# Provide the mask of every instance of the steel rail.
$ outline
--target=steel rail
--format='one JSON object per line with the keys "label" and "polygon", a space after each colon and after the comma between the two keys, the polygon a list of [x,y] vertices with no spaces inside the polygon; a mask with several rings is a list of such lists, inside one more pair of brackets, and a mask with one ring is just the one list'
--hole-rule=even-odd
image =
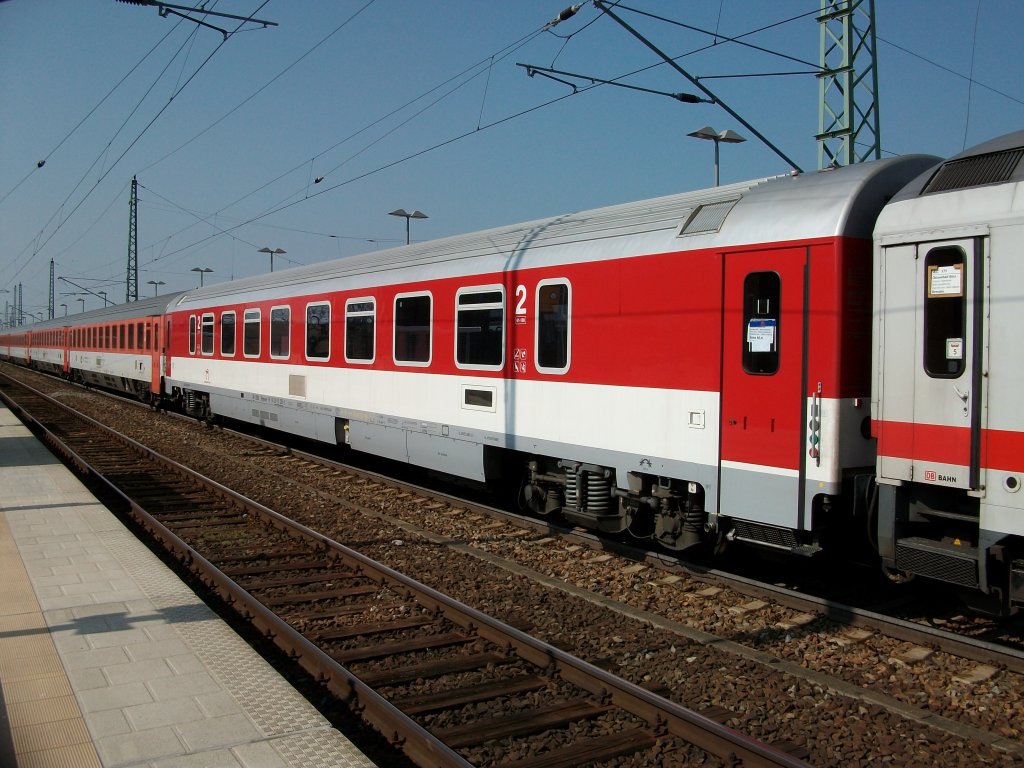
{"label": "steel rail", "polygon": [[[310,541],[359,570],[362,576],[416,596],[417,601],[496,644],[511,648],[522,658],[540,667],[554,666],[566,680],[595,695],[608,698],[613,704],[720,758],[739,761],[746,766],[784,766],[794,768],[808,766],[803,760],[620,678],[495,619],[241,495],[122,434],[23,383],[16,382],[52,406],[83,421],[145,457],[173,469],[177,473],[254,512],[276,528]],[[132,518],[171,551],[208,586],[282,650],[291,655],[303,669],[356,711],[419,765],[472,766],[280,618],[105,478],[101,472],[33,417],[29,417],[39,435],[82,470],[98,480],[130,507]]]}

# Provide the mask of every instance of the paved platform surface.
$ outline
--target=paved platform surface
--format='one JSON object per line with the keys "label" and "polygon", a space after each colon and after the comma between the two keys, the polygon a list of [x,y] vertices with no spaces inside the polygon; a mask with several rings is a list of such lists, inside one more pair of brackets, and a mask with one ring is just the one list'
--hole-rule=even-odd
{"label": "paved platform surface", "polygon": [[360,767],[373,765],[124,527],[1,403],[0,406],[0,766],[23,768],[85,767],[220,768]]}

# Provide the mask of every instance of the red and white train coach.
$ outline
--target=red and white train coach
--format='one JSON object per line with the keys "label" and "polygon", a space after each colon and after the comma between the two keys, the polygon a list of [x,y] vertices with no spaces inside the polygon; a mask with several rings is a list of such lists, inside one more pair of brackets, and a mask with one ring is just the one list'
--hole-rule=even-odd
{"label": "red and white train coach", "polygon": [[537,511],[559,513],[585,526],[649,537],[676,549],[727,533],[733,537],[809,553],[819,547],[819,534],[844,513],[835,502],[854,493],[853,476],[873,473],[874,442],[869,432],[871,333],[871,231],[885,201],[936,159],[909,157],[802,176],[781,177],[554,218],[213,286],[183,295],[169,308],[171,349],[166,385],[196,415],[219,415],[275,427],[473,480],[521,479],[525,501]]}

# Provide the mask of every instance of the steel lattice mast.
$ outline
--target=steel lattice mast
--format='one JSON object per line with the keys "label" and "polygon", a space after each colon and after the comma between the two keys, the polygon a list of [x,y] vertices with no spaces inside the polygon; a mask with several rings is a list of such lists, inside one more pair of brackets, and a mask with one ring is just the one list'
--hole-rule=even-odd
{"label": "steel lattice mast", "polygon": [[55,264],[53,259],[51,257],[49,268],[49,287],[48,310],[48,319],[53,319],[55,312]]}
{"label": "steel lattice mast", "polygon": [[880,136],[874,0],[821,0],[820,37],[818,168],[840,166],[880,158]]}
{"label": "steel lattice mast", "polygon": [[133,302],[138,300],[138,265],[137,242],[137,179],[133,176],[131,184],[129,223],[129,233],[128,256],[126,284],[126,302]]}

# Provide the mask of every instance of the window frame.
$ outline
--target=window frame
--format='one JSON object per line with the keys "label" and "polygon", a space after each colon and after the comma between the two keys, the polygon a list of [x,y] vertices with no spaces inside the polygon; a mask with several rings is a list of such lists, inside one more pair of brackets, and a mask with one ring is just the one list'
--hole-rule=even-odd
{"label": "window frame", "polygon": [[[778,271],[768,269],[748,272],[743,278],[742,289],[742,319],[741,331],[743,335],[741,347],[741,362],[743,371],[750,376],[775,376],[780,372],[782,363],[781,348],[783,286],[783,277]],[[775,280],[773,297],[777,306],[773,311],[769,305],[766,312],[760,313],[748,304],[748,293],[753,292],[748,287],[748,282],[755,277],[762,279],[767,276]],[[751,348],[751,334],[752,324],[754,320],[772,321],[771,345],[773,349],[756,351]],[[768,361],[766,366],[754,365],[759,361]],[[762,341],[766,337],[763,331],[760,334]],[[753,356],[768,355],[767,358]]]}
{"label": "window frame", "polygon": [[[291,309],[290,305],[275,305],[270,308],[269,340],[268,351],[270,358],[274,360],[286,360],[290,358],[291,350]],[[275,321],[274,314],[282,311],[286,313],[286,318],[285,323],[286,331],[284,335],[285,343],[285,350],[283,354],[274,352],[275,328],[275,322],[281,324],[280,320]]]}
{"label": "window frame", "polygon": [[[372,296],[346,298],[345,304],[344,353],[344,359],[346,363],[361,365],[372,365],[376,358],[376,332],[377,328],[376,317],[376,299]],[[372,320],[369,325],[370,355],[368,358],[350,357],[349,352],[350,329],[349,324],[350,319],[368,317]],[[370,310],[360,309],[353,311],[350,307],[362,304],[368,304],[372,305]]]}
{"label": "window frame", "polygon": [[[220,342],[219,349],[221,357],[235,357],[237,352],[237,314],[235,310],[222,311],[219,318],[220,334]],[[230,327],[231,327],[230,333],[227,333],[225,327],[225,319],[231,317]],[[225,340],[230,340],[231,346],[230,351],[225,350]]]}
{"label": "window frame", "polygon": [[[551,375],[565,375],[571,367],[572,355],[572,283],[568,278],[561,277],[539,280],[535,287],[535,299],[534,306],[535,312],[534,335],[534,367],[540,373]],[[565,319],[565,364],[561,366],[547,366],[541,364],[541,333],[543,318],[541,302],[544,288],[549,286],[560,286],[565,288],[565,304],[566,308]]]}
{"label": "window frame", "polygon": [[[455,299],[455,326],[453,354],[457,369],[466,370],[497,371],[504,369],[507,343],[507,306],[504,286],[499,284],[469,286],[457,289]],[[460,359],[460,338],[462,333],[461,328],[460,317],[462,312],[485,312],[496,308],[501,310],[500,353],[498,363],[464,362]],[[468,304],[464,306],[460,303],[463,297],[474,295],[493,294],[500,294],[499,301],[484,302],[477,304]]]}
{"label": "window frame", "polygon": [[[262,348],[262,310],[259,308],[245,308],[243,312],[243,357],[249,359],[256,359],[261,356]],[[248,347],[249,335],[247,331],[249,325],[256,325],[256,331],[255,339],[256,343],[256,352],[249,352]]]}
{"label": "window frame", "polygon": [[196,354],[197,344],[197,316],[193,314],[189,315],[188,330],[188,342],[189,354],[193,356]]}
{"label": "window frame", "polygon": [[202,356],[213,356],[216,348],[215,341],[215,314],[211,312],[200,314],[199,325],[199,351]]}
{"label": "window frame", "polygon": [[[331,357],[332,335],[332,310],[331,301],[326,300],[311,301],[305,304],[304,347],[304,352],[305,360],[312,362],[329,362]],[[311,326],[310,321],[310,310],[317,307],[326,307],[327,311],[326,326],[327,350],[324,355],[310,355],[310,340],[309,331]],[[322,325],[318,322],[317,326]]]}
{"label": "window frame", "polygon": [[[951,339],[960,338],[961,350],[966,349],[968,321],[968,287],[967,283],[969,256],[961,246],[944,244],[929,248],[922,261],[925,279],[921,327],[922,369],[928,377],[935,379],[955,380],[963,376],[967,368],[964,353],[958,358],[948,358],[948,344]],[[953,268],[959,271],[960,289],[959,293],[945,292],[931,292],[934,271],[941,268]],[[959,329],[959,338],[948,334]],[[939,363],[945,363],[947,370],[939,370]],[[955,328],[950,324],[954,319],[959,327]],[[954,370],[948,370],[950,363],[954,363]]]}
{"label": "window frame", "polygon": [[[401,292],[395,295],[392,306],[393,310],[392,335],[392,354],[394,365],[402,367],[414,367],[427,368],[432,364],[433,339],[433,316],[434,298],[432,292],[428,291]],[[427,360],[422,360],[398,358],[397,353],[397,348],[399,336],[398,309],[398,302],[403,299],[418,299],[423,297],[429,301],[429,309],[426,328],[427,346]]]}

